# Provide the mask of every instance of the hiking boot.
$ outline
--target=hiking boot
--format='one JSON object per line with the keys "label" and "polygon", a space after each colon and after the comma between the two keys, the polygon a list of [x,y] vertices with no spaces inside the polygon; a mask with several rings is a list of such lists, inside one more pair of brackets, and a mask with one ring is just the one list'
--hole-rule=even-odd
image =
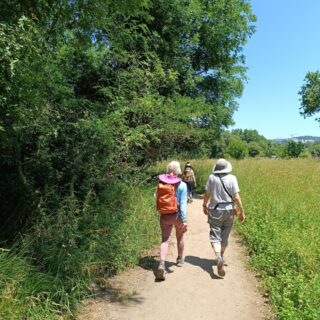
{"label": "hiking boot", "polygon": [[218,274],[220,277],[224,277],[225,275],[225,270],[223,268],[224,264],[223,259],[222,257],[218,257],[217,268]]}
{"label": "hiking boot", "polygon": [[179,267],[182,267],[184,263],[184,259],[179,257],[178,257],[176,261],[176,265]]}
{"label": "hiking boot", "polygon": [[160,263],[157,270],[156,271],[156,280],[160,281],[164,281],[165,279],[164,273],[165,271],[165,267],[164,265]]}

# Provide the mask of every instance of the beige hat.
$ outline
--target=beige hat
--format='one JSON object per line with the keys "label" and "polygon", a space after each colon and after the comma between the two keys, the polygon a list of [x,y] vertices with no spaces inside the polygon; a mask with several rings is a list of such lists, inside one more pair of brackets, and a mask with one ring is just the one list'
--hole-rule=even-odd
{"label": "beige hat", "polygon": [[224,173],[230,173],[232,171],[232,167],[231,163],[226,160],[222,158],[220,159],[218,159],[214,167],[212,172],[215,174]]}

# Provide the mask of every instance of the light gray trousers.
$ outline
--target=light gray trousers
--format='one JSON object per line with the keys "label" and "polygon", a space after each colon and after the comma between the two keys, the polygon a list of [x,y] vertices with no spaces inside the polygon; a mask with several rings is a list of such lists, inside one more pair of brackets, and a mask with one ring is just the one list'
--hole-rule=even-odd
{"label": "light gray trousers", "polygon": [[223,210],[215,209],[217,210],[209,209],[208,216],[208,222],[210,226],[210,241],[213,248],[216,254],[221,254],[221,246],[225,248],[228,244],[228,239],[233,225],[234,217],[234,210]]}

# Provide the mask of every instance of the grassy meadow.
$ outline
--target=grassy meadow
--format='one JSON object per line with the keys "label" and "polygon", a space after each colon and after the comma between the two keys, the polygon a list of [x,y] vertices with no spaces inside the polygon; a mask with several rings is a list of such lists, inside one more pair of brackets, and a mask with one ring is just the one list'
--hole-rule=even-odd
{"label": "grassy meadow", "polygon": [[[320,319],[320,266],[320,161],[315,159],[268,160],[263,159],[259,160],[249,160],[231,161],[233,165],[233,174],[237,175],[247,219],[243,225],[236,223],[236,230],[242,235],[243,241],[251,258],[250,262],[252,266],[260,275],[262,288],[269,297],[278,318],[285,320],[311,320]],[[200,189],[204,186],[207,178],[213,167],[215,160],[202,160],[193,162]]]}

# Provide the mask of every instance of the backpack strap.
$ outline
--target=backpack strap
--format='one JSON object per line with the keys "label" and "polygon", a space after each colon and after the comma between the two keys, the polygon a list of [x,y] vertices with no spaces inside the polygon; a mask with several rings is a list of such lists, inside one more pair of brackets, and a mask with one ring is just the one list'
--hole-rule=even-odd
{"label": "backpack strap", "polygon": [[[233,204],[233,199],[231,195],[228,191],[224,184],[222,179],[220,175],[218,173],[217,175],[219,178],[223,187],[223,188],[228,195],[231,199],[231,202],[224,202],[224,204]],[[219,204],[223,204],[221,203],[217,203],[215,207],[214,208],[215,211],[219,205]]]}
{"label": "backpack strap", "polygon": [[226,188],[220,175],[218,175],[219,178],[223,187],[223,188],[228,195],[231,199],[232,203],[233,202],[233,198],[232,197]]}

